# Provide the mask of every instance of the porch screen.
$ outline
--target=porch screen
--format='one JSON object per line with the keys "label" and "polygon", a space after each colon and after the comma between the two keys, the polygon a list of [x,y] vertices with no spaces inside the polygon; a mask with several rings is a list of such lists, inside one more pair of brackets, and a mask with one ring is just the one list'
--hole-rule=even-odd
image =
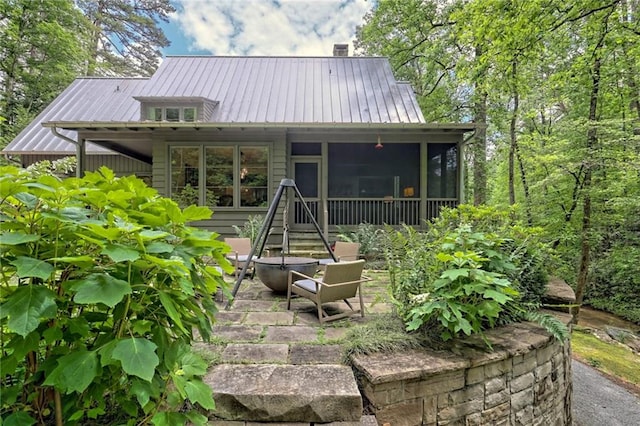
{"label": "porch screen", "polygon": [[453,199],[457,198],[458,178],[458,164],[457,145],[445,143],[440,144],[432,143],[427,145],[427,154],[428,158],[427,169],[427,198],[446,198]]}
{"label": "porch screen", "polygon": [[380,199],[419,198],[420,190],[420,144],[401,143],[397,144],[387,143],[380,149],[375,149],[375,143],[358,144],[350,143],[333,143],[329,145],[328,176],[328,194],[330,198],[375,198]]}

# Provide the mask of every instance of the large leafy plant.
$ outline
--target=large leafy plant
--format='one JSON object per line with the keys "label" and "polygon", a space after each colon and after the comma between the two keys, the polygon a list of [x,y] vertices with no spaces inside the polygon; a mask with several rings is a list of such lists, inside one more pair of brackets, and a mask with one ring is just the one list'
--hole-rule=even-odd
{"label": "large leafy plant", "polygon": [[214,409],[211,390],[201,379],[207,364],[189,348],[196,329],[204,339],[208,339],[216,310],[213,295],[223,282],[215,263],[230,268],[224,257],[226,246],[211,232],[190,227],[188,222],[210,218],[211,210],[191,205],[182,211],[175,202],[162,197],[135,177],[116,178],[106,167],[83,178],[59,179],[50,175],[37,175],[11,167],[0,168],[0,347],[1,414],[4,424],[162,424],[206,423],[206,419],[196,408]]}
{"label": "large leafy plant", "polygon": [[463,226],[445,237],[439,251],[435,256],[442,272],[429,288],[430,292],[413,295],[412,306],[406,317],[408,330],[416,330],[423,327],[431,328],[436,327],[440,330],[440,338],[445,341],[462,335],[470,335],[495,326],[500,313],[505,309],[507,303],[519,297],[518,291],[514,289],[504,273],[515,268],[498,248],[503,241],[497,237],[473,232],[469,226]]}

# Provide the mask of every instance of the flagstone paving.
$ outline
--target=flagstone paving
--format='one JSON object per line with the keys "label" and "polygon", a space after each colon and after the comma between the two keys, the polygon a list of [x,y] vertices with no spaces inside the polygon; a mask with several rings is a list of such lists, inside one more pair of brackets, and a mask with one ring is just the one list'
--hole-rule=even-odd
{"label": "flagstone paving", "polygon": [[[273,293],[256,278],[243,280],[235,299],[230,305],[227,299],[217,301],[219,310],[216,316],[216,324],[213,329],[213,342],[196,344],[196,348],[215,364],[229,366],[236,365],[247,370],[246,365],[264,366],[287,365],[302,367],[307,366],[319,368],[323,366],[342,365],[342,352],[348,330],[354,325],[368,320],[371,315],[391,311],[391,305],[385,301],[386,287],[369,285],[363,288],[366,315],[363,319],[359,314],[340,320],[320,325],[315,305],[306,299],[298,298],[292,300],[291,310],[287,310],[286,294]],[[360,421],[350,421],[326,423],[327,426],[339,426],[376,425],[375,416],[363,416]],[[246,421],[212,420],[211,425],[218,426],[245,426],[263,424]],[[327,308],[332,313],[348,309],[345,303],[332,303]],[[269,423],[269,425],[310,426],[308,422],[300,423]]]}

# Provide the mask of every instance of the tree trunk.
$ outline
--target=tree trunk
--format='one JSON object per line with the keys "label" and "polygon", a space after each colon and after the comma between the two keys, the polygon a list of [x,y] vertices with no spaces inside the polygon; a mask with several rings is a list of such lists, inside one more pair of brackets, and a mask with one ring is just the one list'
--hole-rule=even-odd
{"label": "tree trunk", "polygon": [[[486,90],[481,83],[477,82],[475,84],[476,98],[474,116],[474,121],[478,127],[475,134],[473,148],[473,162],[474,169],[473,173],[474,179],[474,205],[486,204],[487,194],[486,157],[486,135],[487,113],[487,95]],[[482,57],[482,46],[476,46],[475,53],[476,58]]]}
{"label": "tree trunk", "polygon": [[607,32],[607,22],[609,14],[603,20],[600,37],[594,49],[593,56],[593,66],[591,75],[592,79],[592,89],[590,97],[589,120],[588,119],[589,127],[587,132],[586,149],[586,157],[583,161],[585,167],[584,178],[582,187],[583,195],[583,215],[581,233],[581,254],[576,286],[576,307],[573,311],[572,323],[577,325],[579,318],[579,313],[588,281],[588,276],[590,264],[591,214],[591,194],[590,194],[592,179],[593,167],[591,156],[597,142],[597,127],[596,129],[598,100],[600,86],[601,68],[601,51],[604,43],[604,39]]}
{"label": "tree trunk", "polygon": [[512,93],[513,106],[510,124],[510,146],[508,158],[508,180],[509,202],[510,205],[514,205],[516,201],[515,194],[515,180],[514,176],[515,162],[514,158],[517,150],[517,140],[516,129],[519,101],[519,96],[516,77],[517,77],[517,63],[515,59],[513,60],[511,73],[513,88],[513,95]]}

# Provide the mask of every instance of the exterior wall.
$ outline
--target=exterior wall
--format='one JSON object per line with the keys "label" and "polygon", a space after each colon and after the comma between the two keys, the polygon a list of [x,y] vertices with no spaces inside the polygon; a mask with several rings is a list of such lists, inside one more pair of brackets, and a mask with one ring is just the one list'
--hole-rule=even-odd
{"label": "exterior wall", "polygon": [[[196,143],[267,143],[270,148],[270,158],[269,203],[273,202],[273,196],[278,188],[281,180],[286,177],[287,168],[286,159],[286,134],[282,131],[270,131],[240,130],[230,131],[225,130],[216,132],[175,132],[157,133],[153,142],[153,187],[166,197],[169,193],[169,160],[168,155],[170,146],[188,145]],[[225,208],[215,209],[211,220],[195,222],[194,226],[211,229],[225,237],[236,235],[232,225],[242,226],[250,215],[266,215],[268,207],[263,208]],[[269,244],[276,244],[281,241],[283,223],[284,195],[275,215],[269,240]]]}
{"label": "exterior wall", "polygon": [[[151,165],[143,162],[120,155],[90,155],[86,155],[86,170],[90,171],[94,171],[103,166],[107,167],[114,171],[119,176],[124,176],[134,174],[140,177],[150,177],[152,170]],[[32,164],[39,161],[46,160],[52,161],[66,157],[68,155],[41,155],[34,154],[30,155],[21,155],[21,159],[23,167],[27,167]],[[75,156],[75,154],[71,154],[70,156]]]}
{"label": "exterior wall", "polygon": [[[363,393],[369,401],[379,424],[390,424],[394,426],[459,424],[468,425],[568,425],[572,424],[571,409],[571,397],[572,391],[570,342],[560,342],[551,338],[537,325],[523,323],[495,329],[489,339],[495,347],[493,352],[480,351],[470,338],[456,343],[456,355],[451,351],[410,351],[406,353],[362,356],[354,358],[355,368],[362,374],[361,385]],[[482,345],[479,339],[474,340],[476,345]]]}

